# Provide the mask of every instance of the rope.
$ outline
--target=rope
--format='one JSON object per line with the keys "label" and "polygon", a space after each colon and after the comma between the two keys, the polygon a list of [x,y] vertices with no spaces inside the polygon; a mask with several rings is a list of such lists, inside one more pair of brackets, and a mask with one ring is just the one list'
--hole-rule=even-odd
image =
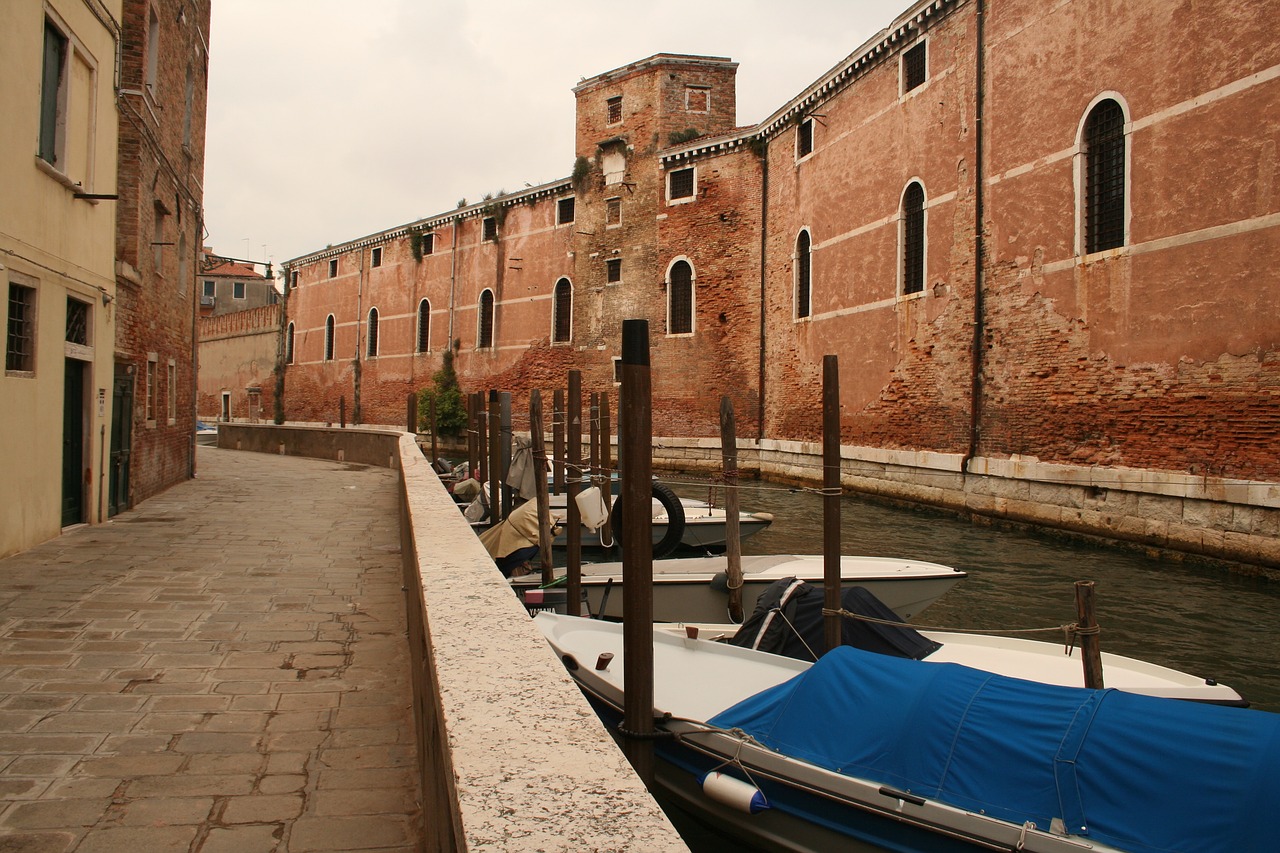
{"label": "rope", "polygon": [[1054,627],[1018,629],[959,629],[937,626],[922,625],[872,617],[851,612],[844,609],[834,609],[822,608],[822,616],[835,615],[872,623],[902,627],[920,631],[941,631],[951,633],[959,633],[983,635],[1029,634],[1062,632],[1064,636],[1064,647],[1069,655],[1074,648],[1076,638],[1090,636],[1099,636],[1101,632],[1100,626],[1081,627],[1078,623],[1068,623]]}

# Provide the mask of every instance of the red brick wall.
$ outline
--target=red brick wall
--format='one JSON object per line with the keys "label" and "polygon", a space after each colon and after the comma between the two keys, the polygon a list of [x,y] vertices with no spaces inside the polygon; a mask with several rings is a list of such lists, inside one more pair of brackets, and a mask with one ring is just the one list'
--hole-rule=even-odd
{"label": "red brick wall", "polygon": [[[117,233],[117,373],[132,369],[135,383],[130,480],[131,502],[141,501],[190,476],[194,466],[195,372],[196,260],[203,241],[202,190],[207,82],[207,45],[210,19],[210,0],[124,0],[123,9]],[[158,416],[149,422],[145,416],[145,373],[149,353],[155,353],[159,369]],[[155,8],[159,29],[158,62],[154,88],[146,89],[146,64],[150,9]],[[176,364],[176,419],[168,423],[167,363],[172,358]],[[161,248],[162,262],[157,268],[154,258],[156,202],[167,210]],[[188,68],[191,75],[190,136],[186,130]]]}
{"label": "red brick wall", "polygon": [[223,392],[231,393],[231,414],[233,419],[244,419],[251,416],[250,396],[247,389],[251,386],[259,389],[260,419],[269,422],[274,418],[275,372],[279,353],[281,306],[277,304],[199,319],[198,324],[200,365],[197,412],[201,420],[211,423],[220,418]]}

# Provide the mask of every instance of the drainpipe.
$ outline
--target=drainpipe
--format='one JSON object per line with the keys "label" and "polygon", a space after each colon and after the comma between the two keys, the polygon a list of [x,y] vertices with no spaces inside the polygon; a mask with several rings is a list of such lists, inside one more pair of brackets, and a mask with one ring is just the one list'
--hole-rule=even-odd
{"label": "drainpipe", "polygon": [[365,281],[365,253],[362,247],[359,253],[359,271],[356,324],[355,358],[353,364],[353,424],[361,424],[361,332],[363,321],[363,288]]}
{"label": "drainpipe", "polygon": [[452,225],[451,265],[447,347],[452,351],[454,338],[454,325],[455,303],[458,227],[459,217],[454,217]]}
{"label": "drainpipe", "polygon": [[768,194],[768,142],[761,138],[763,149],[761,155],[761,205],[760,252],[759,341],[758,384],[757,443],[761,442],[765,433],[766,401],[765,391],[766,381],[766,313],[767,271],[766,261],[767,247]]}
{"label": "drainpipe", "polygon": [[975,197],[975,244],[974,305],[969,443],[962,465],[962,474],[966,474],[972,459],[977,455],[980,438],[982,401],[984,392],[983,381],[985,322],[984,287],[985,277],[984,204],[985,168],[984,164],[985,56],[985,0],[977,0],[975,21],[976,49],[975,76],[975,161],[974,175]]}

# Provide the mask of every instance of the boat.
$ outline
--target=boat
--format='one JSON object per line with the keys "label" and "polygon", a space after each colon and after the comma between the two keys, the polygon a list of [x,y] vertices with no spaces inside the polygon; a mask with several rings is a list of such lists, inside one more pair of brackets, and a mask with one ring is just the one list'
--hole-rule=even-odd
{"label": "boat", "polygon": [[[861,586],[867,589],[905,621],[913,618],[968,575],[953,567],[917,560],[852,555],[840,557],[841,587]],[[722,554],[696,557],[666,559],[653,561],[653,620],[659,622],[725,622],[728,618],[727,557]],[[821,584],[826,563],[821,555],[774,555],[741,556],[743,578],[742,599],[744,613],[752,612],[760,595],[774,583],[790,576]],[[622,618],[622,587],[625,581],[622,562],[582,563],[581,580],[590,613],[599,617]],[[516,579],[515,586],[528,605],[527,593],[538,588],[533,580]]]}
{"label": "boat", "polygon": [[[1092,690],[1007,677],[953,663],[917,661],[840,646],[813,663],[657,630],[653,650],[654,784],[657,792],[726,838],[761,850],[824,851],[842,849],[855,840],[898,851],[1022,850],[1034,853],[1174,853],[1275,850],[1273,816],[1280,807],[1280,715],[1140,694],[1119,689]],[[622,625],[541,612],[534,621],[617,738],[624,705]]]}

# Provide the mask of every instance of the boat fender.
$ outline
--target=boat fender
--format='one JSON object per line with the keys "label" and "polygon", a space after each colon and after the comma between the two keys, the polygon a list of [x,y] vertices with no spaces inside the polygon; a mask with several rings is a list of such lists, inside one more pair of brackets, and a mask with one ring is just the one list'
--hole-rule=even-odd
{"label": "boat fender", "polygon": [[728,593],[728,577],[726,572],[718,572],[712,578],[709,585],[711,589],[716,592],[724,593]]}
{"label": "boat fender", "polygon": [[713,800],[736,810],[750,814],[755,814],[771,807],[763,793],[754,785],[718,771],[713,771],[700,778],[699,782],[705,794]]}
{"label": "boat fender", "polygon": [[[652,555],[653,559],[661,559],[672,554],[681,543],[686,523],[684,508],[678,496],[666,485],[654,479],[651,490],[652,498],[658,500],[662,506],[668,519],[667,529],[663,538],[653,545]],[[616,543],[620,546],[624,540],[624,534],[622,522],[623,514],[621,510],[622,499],[613,505],[610,519],[611,527]]]}

